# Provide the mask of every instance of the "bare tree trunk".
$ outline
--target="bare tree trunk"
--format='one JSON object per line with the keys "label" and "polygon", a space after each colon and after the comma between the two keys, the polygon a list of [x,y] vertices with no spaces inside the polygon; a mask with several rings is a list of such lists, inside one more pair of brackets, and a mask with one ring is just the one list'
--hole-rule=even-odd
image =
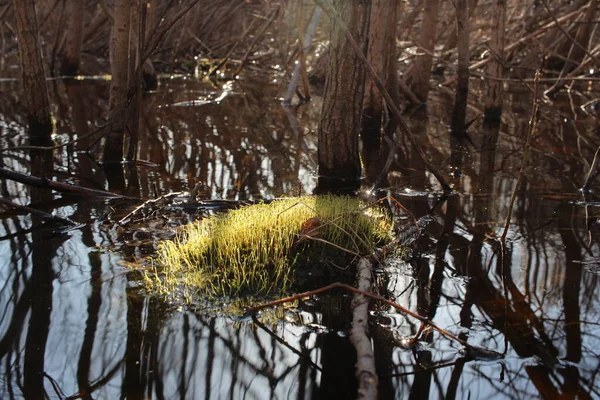
{"label": "bare tree trunk", "polygon": [[465,134],[465,124],[469,85],[469,63],[470,59],[469,42],[469,21],[468,4],[467,0],[455,0],[456,8],[458,61],[457,74],[457,85],[454,109],[451,127],[451,131],[457,138],[462,139]]}
{"label": "bare tree trunk", "polygon": [[437,30],[438,16],[439,0],[425,0],[425,4],[420,39],[418,43],[420,55],[415,58],[411,71],[406,78],[406,82],[412,91],[422,102],[426,102],[429,90],[429,82],[431,74],[431,70],[433,63],[433,55]]}
{"label": "bare tree trunk", "polygon": [[[448,52],[453,49],[457,46],[457,31],[452,29],[449,33],[446,39],[443,49],[444,53]],[[478,0],[469,0],[469,14],[470,18],[473,16],[478,4]]]}
{"label": "bare tree trunk", "polygon": [[339,18],[333,18],[331,22],[332,27],[328,71],[321,118],[318,130],[318,168],[319,172],[317,192],[350,192],[359,188],[361,170],[358,147],[358,143],[362,112],[365,82],[365,68],[346,37],[340,21],[345,21],[349,31],[365,55],[367,48],[367,35],[369,23],[370,1],[358,1],[334,0],[333,5]]}
{"label": "bare tree trunk", "polygon": [[83,40],[83,16],[84,0],[68,0],[69,14],[69,20],[65,53],[61,66],[61,74],[67,76],[73,76],[79,73]]}
{"label": "bare tree trunk", "polygon": [[130,0],[115,0],[114,11],[114,20],[111,38],[111,75],[112,75],[110,88],[108,117],[110,126],[105,145],[103,158],[105,163],[109,164],[114,163],[120,163],[123,158],[123,150],[124,136],[126,127],[128,82],[129,72],[129,44],[130,22],[130,10],[131,12]]}
{"label": "bare tree trunk", "polygon": [[[144,52],[148,32],[153,32],[153,28],[151,27],[154,22],[149,20],[149,18],[153,19],[156,5],[156,0],[152,0],[151,2],[145,1],[140,3],[139,7],[141,7],[139,14],[140,26],[133,28],[136,30],[138,38],[137,42],[139,47],[136,57],[136,67]],[[158,89],[158,78],[151,59],[147,58],[144,62],[142,67],[143,89],[147,91],[152,91]]]}
{"label": "bare tree trunk", "polygon": [[[373,0],[371,10],[369,37],[368,59],[375,72],[382,80],[386,89],[397,104],[399,95],[398,88],[396,50],[397,0]],[[381,122],[384,112],[384,103],[382,95],[373,81],[369,79],[366,84],[363,108],[363,136],[379,136],[382,126]]]}
{"label": "bare tree trunk", "polygon": [[13,4],[15,14],[19,53],[21,64],[23,94],[27,109],[30,139],[35,144],[46,145],[51,141],[50,137],[53,127],[47,87],[38,30],[34,0],[14,0]]}
{"label": "bare tree trunk", "polygon": [[492,12],[492,23],[490,47],[492,54],[492,58],[487,67],[486,91],[484,96],[485,116],[486,121],[500,120],[502,112],[503,79],[504,53],[505,31],[506,9],[505,0],[496,0]]}
{"label": "bare tree trunk", "polygon": [[[399,3],[395,0],[373,0],[371,10],[369,37],[368,60],[377,76],[381,79],[392,100],[397,104],[399,100],[399,86],[396,55],[397,9]],[[395,119],[388,117],[386,104],[380,91],[372,79],[367,79],[364,98],[361,136],[363,145],[361,154],[364,168],[365,184],[370,185],[376,184],[379,176],[389,156],[389,146],[381,146],[382,133],[391,137],[397,126]],[[381,184],[387,185],[385,178]]]}

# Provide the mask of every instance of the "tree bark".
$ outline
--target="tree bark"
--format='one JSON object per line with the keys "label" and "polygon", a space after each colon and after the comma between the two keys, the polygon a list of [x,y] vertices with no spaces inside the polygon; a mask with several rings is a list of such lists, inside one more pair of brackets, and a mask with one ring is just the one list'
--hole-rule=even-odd
{"label": "tree bark", "polygon": [[407,84],[412,91],[422,102],[426,102],[429,90],[429,82],[431,74],[431,70],[433,63],[433,57],[437,28],[438,18],[439,0],[425,0],[424,14],[421,29],[420,39],[418,43],[420,55],[415,58],[412,71],[407,77]]}
{"label": "tree bark", "polygon": [[487,67],[486,91],[484,97],[484,119],[487,121],[497,121],[501,120],[502,106],[503,82],[502,83],[503,74],[504,56],[505,34],[506,7],[505,0],[496,0],[492,12],[492,25],[490,45],[491,56],[492,58]]}
{"label": "tree bark", "polygon": [[457,76],[457,84],[454,109],[451,125],[451,131],[456,137],[460,139],[464,138],[465,132],[465,124],[469,85],[469,63],[470,59],[469,40],[469,21],[468,4],[467,0],[456,0],[457,40],[458,57]]}
{"label": "tree bark", "polygon": [[334,0],[333,5],[338,18],[332,18],[331,45],[330,43],[328,73],[325,88],[322,113],[318,131],[318,168],[319,172],[317,192],[350,192],[359,188],[361,170],[358,146],[363,104],[365,81],[365,68],[347,39],[341,21],[345,21],[350,34],[359,45],[364,55],[367,49],[367,37],[370,8],[370,1],[359,1]]}
{"label": "tree bark", "polygon": [[[367,185],[379,184],[378,179],[383,170],[388,159],[390,150],[389,146],[382,146],[382,134],[392,137],[397,127],[396,119],[388,117],[387,106],[382,94],[372,79],[367,79],[364,98],[361,137],[363,146],[361,154],[363,163],[363,174]],[[392,99],[397,105],[399,98],[399,85],[396,56],[397,10],[398,4],[397,0],[372,0],[369,34],[368,60],[376,75],[380,77]],[[384,185],[388,185],[384,175],[380,183]]]}
{"label": "tree bark", "polygon": [[27,109],[30,139],[33,145],[48,145],[51,141],[51,135],[53,127],[51,112],[39,36],[34,0],[14,0],[13,3],[15,15],[18,44],[21,66],[23,95]]}
{"label": "tree bark", "polygon": [[69,20],[65,52],[61,67],[61,74],[65,76],[73,76],[79,73],[81,58],[81,54],[83,42],[83,14],[84,0],[68,0],[69,12]]}
{"label": "tree bark", "polygon": [[130,0],[115,0],[114,11],[114,19],[111,37],[111,79],[109,99],[109,109],[108,116],[110,127],[106,140],[103,159],[105,164],[113,164],[122,162],[123,158],[123,149],[124,137],[126,126],[128,81],[129,73],[129,50],[130,16],[131,11]]}
{"label": "tree bark", "polygon": [[[397,0],[373,0],[371,10],[369,37],[368,59],[375,72],[382,80],[386,89],[396,103],[399,96],[398,87],[396,54]],[[381,130],[381,123],[384,112],[384,104],[383,97],[375,84],[371,79],[366,84],[363,108],[363,137],[378,137]]]}
{"label": "tree bark", "polygon": [[[456,30],[452,30],[448,35],[445,42],[443,49],[443,53],[450,52],[452,49],[456,48],[458,39]],[[472,18],[478,5],[478,0],[469,0],[469,17]]]}

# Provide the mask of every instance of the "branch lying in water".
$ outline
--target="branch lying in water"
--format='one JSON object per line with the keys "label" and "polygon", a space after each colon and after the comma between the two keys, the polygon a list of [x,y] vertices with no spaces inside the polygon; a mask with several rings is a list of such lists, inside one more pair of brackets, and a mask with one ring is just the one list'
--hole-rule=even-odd
{"label": "branch lying in water", "polygon": [[0,198],[0,204],[8,206],[20,211],[34,215],[42,219],[64,225],[78,225],[78,223],[67,218],[60,217],[26,206],[15,203],[3,198]]}
{"label": "branch lying in water", "polygon": [[467,356],[474,359],[489,360],[502,358],[502,354],[497,352],[472,345],[460,338],[435,324],[431,320],[381,296],[371,292],[371,278],[374,263],[381,261],[389,251],[398,246],[399,238],[384,247],[375,251],[370,257],[363,257],[359,259],[357,269],[357,288],[346,284],[337,282],[317,289],[257,305],[248,309],[248,313],[253,315],[259,310],[280,305],[285,303],[320,294],[339,288],[353,293],[352,306],[353,315],[350,336],[350,340],[357,352],[356,376],[359,383],[359,389],[358,398],[364,399],[377,398],[377,389],[378,377],[375,366],[375,358],[370,338],[368,336],[368,299],[376,300],[387,304],[402,313],[410,316],[420,321],[421,325],[415,337],[416,339],[426,326],[434,329],[446,337],[462,345]]}
{"label": "branch lying in water", "polygon": [[139,200],[138,198],[121,195],[107,191],[87,188],[80,186],[54,181],[48,179],[20,173],[3,168],[0,168],[0,178],[12,180],[30,186],[41,188],[49,188],[57,191],[93,197],[116,198]]}

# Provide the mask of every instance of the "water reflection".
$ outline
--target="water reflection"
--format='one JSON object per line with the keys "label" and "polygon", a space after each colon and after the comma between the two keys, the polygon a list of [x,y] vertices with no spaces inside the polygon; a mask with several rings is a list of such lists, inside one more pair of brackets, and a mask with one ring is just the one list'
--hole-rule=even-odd
{"label": "water reflection", "polygon": [[[477,121],[468,129],[472,143],[459,143],[449,132],[448,103],[434,98],[427,114],[422,109],[410,116],[410,125],[423,144],[428,158],[452,177],[456,193],[442,199],[437,184],[405,138],[397,138],[395,155],[363,147],[367,185],[379,182],[416,217],[432,214],[409,262],[390,261],[377,276],[379,293],[421,314],[470,343],[505,354],[502,360],[478,360],[462,352],[458,344],[429,331],[421,332],[416,346],[404,347],[399,339],[417,334],[419,325],[413,320],[375,303],[372,329],[382,398],[515,398],[600,397],[599,372],[598,258],[597,197],[576,191],[585,178],[594,153],[596,125],[588,118],[557,106],[544,112],[523,186],[518,195],[506,250],[498,242],[517,175],[529,116],[527,101],[513,100],[506,109],[523,109],[506,117],[504,125],[483,125]],[[146,241],[128,241],[113,222],[132,209],[134,202],[68,197],[2,180],[2,196],[85,224],[68,231],[8,209],[0,213],[0,308],[0,398],[313,398],[352,397],[354,392],[354,352],[346,337],[349,321],[347,296],[339,292],[289,306],[277,322],[250,323],[228,315],[178,310],[156,298],[148,298],[140,291],[139,272],[129,272],[119,261],[147,253]],[[36,167],[24,151],[2,152],[0,167],[145,198],[200,186],[199,197],[246,199],[310,193],[314,188],[315,135],[320,100],[287,111],[279,106],[277,85],[265,85],[264,76],[213,85],[187,79],[162,80],[160,91],[144,98],[141,127],[140,163],[106,172],[87,151],[97,145],[97,136],[85,137],[103,122],[105,83],[53,81],[58,141],[84,137],[73,145],[55,150],[51,167]],[[2,82],[4,100],[0,105],[0,149],[22,145],[24,121],[11,83]]]}

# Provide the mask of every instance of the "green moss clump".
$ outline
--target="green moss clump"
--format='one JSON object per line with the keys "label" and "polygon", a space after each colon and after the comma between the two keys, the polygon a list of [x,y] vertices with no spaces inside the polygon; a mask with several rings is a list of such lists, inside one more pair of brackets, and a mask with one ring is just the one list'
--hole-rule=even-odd
{"label": "green moss clump", "polygon": [[158,262],[162,266],[160,275],[147,276],[147,281],[159,292],[172,293],[178,288],[217,296],[240,295],[261,295],[286,292],[293,282],[296,262],[301,258],[307,260],[305,252],[318,252],[319,256],[333,252],[356,255],[368,255],[376,245],[391,239],[391,222],[378,208],[368,206],[356,198],[324,195],[285,199],[248,206],[235,210],[209,217],[184,227],[181,235],[175,240],[162,243],[159,249]]}

